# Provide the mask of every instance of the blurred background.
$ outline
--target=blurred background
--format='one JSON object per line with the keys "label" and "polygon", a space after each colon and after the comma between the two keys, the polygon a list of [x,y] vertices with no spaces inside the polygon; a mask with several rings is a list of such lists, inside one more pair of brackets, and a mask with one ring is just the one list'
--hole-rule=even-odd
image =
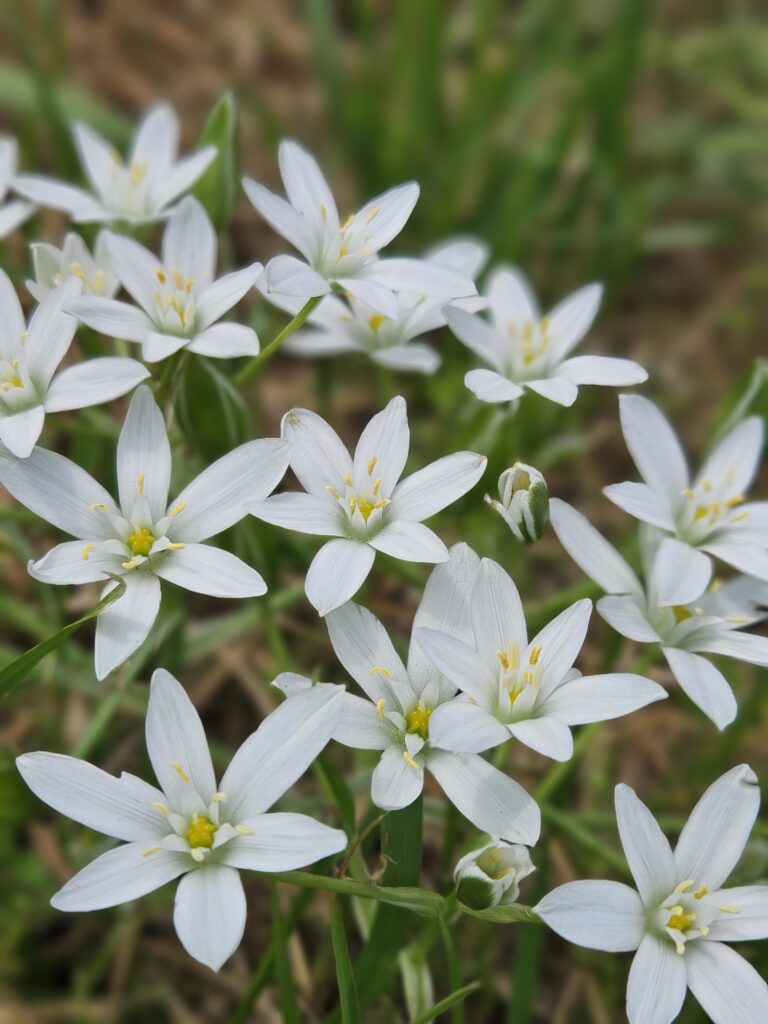
{"label": "blurred background", "polygon": [[[4,0],[0,5],[0,128],[21,141],[21,169],[80,180],[67,121],[84,118],[122,148],[146,105],[167,98],[181,116],[185,149],[193,148],[217,99],[230,90],[237,100],[241,171],[279,189],[276,143],[291,135],[316,153],[344,210],[404,179],[418,179],[422,197],[395,250],[413,255],[452,234],[471,233],[487,241],[494,259],[523,267],[547,306],[590,279],[606,282],[606,303],[584,350],[632,356],[651,372],[644,393],[660,401],[696,459],[739,400],[765,415],[768,406],[762,370],[768,302],[768,20],[764,6],[744,0],[594,0],[350,1],[144,0]],[[266,685],[283,668],[345,682],[301,586],[317,542],[249,521],[229,533],[224,542],[265,572],[272,597],[231,606],[164,590],[163,612],[153,635],[127,668],[96,689],[88,628],[37,668],[27,685],[0,705],[0,1024],[260,1022],[334,1019],[334,972],[325,899],[314,897],[294,930],[291,892],[279,893],[291,932],[283,948],[291,980],[275,971],[274,914],[263,882],[248,884],[249,919],[243,947],[217,976],[185,956],[170,927],[171,890],[98,914],[65,916],[49,909],[50,894],[104,846],[102,838],[49,812],[25,791],[12,765],[20,751],[47,748],[86,757],[110,771],[147,772],[141,732],[148,676],[159,663],[179,674],[201,710],[220,765],[275,702]],[[634,476],[621,438],[613,389],[583,389],[571,411],[528,397],[515,424],[488,440],[481,411],[462,386],[471,357],[446,331],[438,342],[445,363],[435,379],[390,375],[353,356],[313,364],[280,356],[240,400],[218,367],[214,378],[184,380],[177,413],[186,435],[175,456],[179,482],[247,437],[278,433],[281,414],[296,403],[321,411],[349,442],[389,396],[406,394],[413,428],[412,469],[455,448],[487,445],[491,467],[478,489],[435,521],[445,541],[463,539],[513,572],[535,628],[577,597],[597,595],[550,535],[526,552],[479,499],[517,457],[544,470],[553,493],[572,501],[633,558],[633,525],[600,495],[602,485]],[[766,671],[724,663],[742,710],[723,737],[676,689],[670,700],[600,729],[563,771],[524,748],[509,750],[507,768],[531,790],[544,783],[545,834],[533,857],[539,868],[520,897],[529,904],[555,883],[579,877],[624,877],[611,804],[615,782],[633,784],[674,836],[701,792],[723,771],[746,759],[768,780]],[[494,926],[462,917],[456,931],[464,981],[482,981],[464,1008],[469,1022],[611,1024],[622,1019],[628,958],[579,950],[532,926]],[[50,547],[54,532],[0,494],[0,664],[9,661],[96,602],[96,590],[46,588],[26,576],[25,561]],[[114,443],[125,406],[50,419],[43,440],[112,485]],[[367,800],[370,759],[335,748],[284,804],[337,821],[331,793],[338,774],[347,779],[361,823],[372,815]],[[404,645],[427,568],[379,559],[363,597]],[[446,891],[453,865],[472,837],[434,788],[428,791],[423,884]],[[286,250],[240,192],[221,258],[234,266]],[[365,992],[366,1021],[409,1020],[394,948]],[[45,211],[0,247],[0,262],[23,290],[29,239],[61,240],[65,222]],[[580,666],[584,671],[634,666],[639,653],[595,619]],[[449,991],[440,943],[414,918],[403,937],[419,978],[426,955],[438,999]],[[760,823],[737,874],[741,882],[765,878],[768,868],[768,824]],[[283,320],[256,300],[246,311],[266,342]],[[690,998],[680,1020],[692,1024],[705,1018]],[[749,945],[739,950],[765,970],[768,956]],[[365,848],[370,870],[379,867],[374,839]],[[668,684],[667,668],[656,663],[648,674]]]}

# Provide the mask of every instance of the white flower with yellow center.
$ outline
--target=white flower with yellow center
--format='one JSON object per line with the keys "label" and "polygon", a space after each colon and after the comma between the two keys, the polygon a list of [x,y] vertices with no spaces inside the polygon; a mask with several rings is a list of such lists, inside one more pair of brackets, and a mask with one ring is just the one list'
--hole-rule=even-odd
{"label": "white flower with yellow center", "polygon": [[688,987],[714,1024],[763,1024],[768,1018],[768,986],[753,967],[724,943],[768,938],[768,885],[721,888],[740,858],[759,810],[760,796],[756,775],[746,764],[727,772],[705,792],[686,823],[674,852],[649,810],[628,786],[618,785],[614,794],[621,842],[638,891],[613,881],[577,881],[555,888],[534,909],[546,924],[566,940],[588,948],[614,952],[637,951],[630,970],[627,993],[627,1013],[630,1024],[671,1024],[681,1011]]}
{"label": "white flower with yellow center", "polygon": [[592,607],[589,599],[577,602],[550,622],[529,644],[521,600],[512,578],[496,563],[483,558],[471,594],[472,636],[468,641],[448,630],[420,629],[415,636],[427,657],[466,696],[434,711],[430,725],[433,741],[448,749],[479,753],[490,749],[513,737],[537,751],[562,762],[574,753],[570,726],[607,720],[629,713],[667,696],[661,686],[636,674],[616,673],[583,677],[572,667],[584,641]]}
{"label": "white flower with yellow center", "polygon": [[551,501],[551,521],[560,541],[577,564],[607,593],[597,603],[598,613],[619,633],[635,642],[659,644],[671,670],[690,699],[721,729],[733,722],[738,709],[731,687],[721,672],[700,653],[720,654],[762,666],[768,665],[768,638],[740,631],[768,616],[768,584],[748,576],[710,583],[709,563],[690,560],[690,547],[646,524],[640,531],[646,582],[645,587],[617,550],[577,511],[557,498]]}
{"label": "white flower with yellow center", "polygon": [[28,290],[38,302],[42,302],[46,295],[72,277],[79,279],[82,285],[82,294],[113,298],[119,287],[119,282],[114,272],[107,244],[107,232],[103,230],[98,233],[92,255],[81,237],[74,233],[67,233],[61,249],[47,243],[32,243],[31,248],[35,280],[26,281]]}
{"label": "white flower with yellow center", "polygon": [[21,195],[42,206],[65,211],[78,223],[121,221],[136,225],[168,216],[170,204],[191,187],[204,172],[216,155],[216,148],[210,145],[183,160],[177,160],[179,129],[177,117],[168,105],[162,104],[149,110],[138,126],[128,158],[124,161],[112,145],[86,124],[75,122],[71,128],[83,171],[93,192],[40,175],[23,175],[14,179],[14,188]]}
{"label": "white flower with yellow center", "polygon": [[[202,542],[235,524],[245,515],[244,502],[267,496],[284,475],[289,459],[289,445],[281,439],[261,439],[244,444],[209,466],[169,504],[168,495],[171,472],[171,452],[163,418],[148,387],[139,387],[133,398],[116,448],[119,503],[87,473],[61,455],[37,447],[24,462],[0,452],[0,481],[23,505],[58,528],[79,539],[58,545],[27,568],[31,575],[44,582],[58,585],[103,582],[107,573],[123,576],[127,591],[98,617],[95,646],[95,673],[100,680],[127,659],[147,637],[160,609],[160,578],[194,592],[222,598],[254,597],[266,593],[266,585],[259,573],[232,554]],[[105,594],[117,584],[108,582]]]}
{"label": "white flower with yellow center", "polygon": [[69,350],[78,322],[64,310],[80,291],[81,283],[76,279],[70,280],[46,296],[27,325],[16,293],[7,275],[0,269],[0,440],[14,457],[25,459],[30,455],[42,431],[46,413],[76,409],[106,402],[125,394],[150,375],[145,367],[135,360],[107,357],[90,360],[57,373],[58,366]]}
{"label": "white flower with yellow center", "polygon": [[605,488],[606,496],[629,514],[676,537],[688,547],[690,564],[699,573],[711,572],[711,555],[740,571],[768,581],[768,502],[747,502],[745,495],[757,472],[764,444],[764,424],[758,416],[749,417],[736,426],[711,452],[698,475],[692,481],[685,455],[670,424],[653,403],[639,396],[622,395],[620,399],[621,424],[626,444],[644,483],[626,482]]}
{"label": "white flower with yellow center", "polygon": [[15,138],[8,136],[0,136],[0,239],[5,238],[20,226],[31,216],[35,209],[33,205],[25,200],[13,199],[8,199],[8,193],[13,190],[18,164],[18,146]]}
{"label": "white flower with yellow center", "polygon": [[379,313],[394,318],[399,312],[395,291],[405,291],[449,299],[476,294],[476,288],[465,272],[458,273],[449,266],[415,259],[379,259],[377,254],[401,232],[418,199],[419,186],[414,182],[393,188],[367,203],[342,224],[332,193],[315,159],[294,141],[283,141],[279,149],[279,163],[287,201],[251,179],[243,179],[243,186],[253,205],[269,224],[305,257],[306,263],[288,255],[277,256],[266,266],[269,291],[305,298],[327,294],[334,284]]}
{"label": "white flower with yellow center", "polygon": [[513,267],[501,266],[491,275],[486,293],[489,319],[455,308],[445,310],[448,325],[459,340],[493,368],[470,370],[465,377],[465,384],[480,400],[490,403],[514,401],[529,389],[558,404],[569,407],[576,400],[579,385],[629,386],[647,380],[647,372],[635,362],[625,359],[588,355],[568,358],[590,328],[597,312],[603,288],[595,284],[584,287],[564,300],[546,316],[542,316],[528,282]]}
{"label": "white flower with yellow center", "polygon": [[259,519],[303,533],[335,537],[318,552],[309,569],[305,585],[308,598],[322,616],[346,602],[356,593],[370,572],[377,551],[412,562],[442,562],[449,556],[443,541],[421,522],[460,498],[477,483],[487,465],[485,457],[472,452],[461,452],[446,456],[400,481],[408,454],[410,437],[404,398],[396,396],[364,429],[352,459],[340,438],[322,418],[306,409],[293,409],[283,417],[282,436],[291,443],[291,468],[307,493],[287,492],[247,506],[248,511]]}
{"label": "white flower with yellow center", "polygon": [[540,812],[534,800],[519,785],[475,753],[458,753],[435,737],[431,726],[437,715],[459,702],[455,685],[429,662],[416,639],[425,626],[447,631],[466,639],[470,631],[468,601],[478,564],[477,555],[463,543],[451,547],[449,560],[433,569],[416,615],[406,668],[380,622],[369,611],[351,602],[327,615],[329,635],[337,657],[369,699],[346,693],[334,739],[350,747],[383,752],[373,773],[371,794],[374,804],[389,811],[410,805],[423,790],[425,769],[433,775],[451,801],[477,828],[511,842],[533,845],[539,836]]}
{"label": "white flower with yellow center", "polygon": [[300,868],[341,851],[346,846],[346,835],[303,814],[266,812],[293,785],[328,742],[340,714],[342,687],[320,685],[277,708],[241,746],[217,785],[202,723],[185,690],[162,668],[153,674],[146,723],[147,749],[160,789],[126,772],[117,778],[86,762],[59,754],[39,752],[22,755],[15,763],[29,788],[49,806],[94,830],[123,841],[82,869],[51,899],[54,908],[72,913],[96,910],[132,901],[182,876],[175,897],[174,925],[187,953],[217,971],[239,946],[245,926],[246,902],[238,870],[273,872]]}
{"label": "white flower with yellow center", "polygon": [[70,309],[83,323],[107,335],[142,344],[142,357],[149,362],[161,361],[183,348],[200,355],[216,358],[251,356],[259,353],[258,337],[252,328],[232,322],[218,322],[254,285],[263,271],[261,264],[256,263],[216,279],[217,245],[215,231],[203,207],[193,197],[186,197],[170,217],[164,231],[161,258],[131,239],[109,233],[107,243],[117,278],[138,305],[93,295],[84,297],[71,304]]}

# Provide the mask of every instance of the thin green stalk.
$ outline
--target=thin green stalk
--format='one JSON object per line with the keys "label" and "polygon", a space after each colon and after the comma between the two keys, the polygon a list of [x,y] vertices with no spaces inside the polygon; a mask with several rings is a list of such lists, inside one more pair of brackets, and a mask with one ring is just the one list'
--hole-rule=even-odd
{"label": "thin green stalk", "polygon": [[301,327],[321,300],[322,296],[318,296],[309,299],[292,320],[276,335],[274,339],[235,376],[235,382],[237,386],[242,386],[256,376],[278,350],[285,340]]}
{"label": "thin green stalk", "polygon": [[[441,935],[447,962],[450,987],[451,993],[461,989],[461,969],[455,945],[450,927],[443,917],[439,922]],[[453,1024],[467,1024],[462,1000],[453,1005],[452,1016]]]}
{"label": "thin green stalk", "polygon": [[278,989],[283,1023],[288,1024],[300,1024],[300,1016],[295,987],[286,946],[288,938],[280,905],[277,885],[274,881],[271,886],[271,898],[272,926],[276,941],[274,960],[274,974]]}

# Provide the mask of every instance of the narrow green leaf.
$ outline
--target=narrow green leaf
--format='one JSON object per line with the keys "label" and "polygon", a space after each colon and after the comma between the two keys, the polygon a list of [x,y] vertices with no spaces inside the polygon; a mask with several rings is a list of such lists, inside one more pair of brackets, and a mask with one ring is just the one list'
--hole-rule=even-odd
{"label": "narrow green leaf", "polygon": [[414,1018],[428,1011],[434,1004],[434,988],[431,974],[424,950],[417,944],[411,944],[399,953],[398,959],[407,1009],[410,1018]]}
{"label": "narrow green leaf", "polygon": [[187,360],[183,368],[176,400],[176,409],[180,426],[186,437],[190,439],[200,453],[210,459],[218,459],[248,439],[250,418],[246,404],[229,379],[207,359],[196,356]]}
{"label": "narrow green leaf", "polygon": [[426,1012],[411,1022],[411,1024],[427,1024],[444,1012],[460,1004],[470,995],[480,987],[480,981],[475,981],[455,991],[437,1003]]}
{"label": "narrow green leaf", "polygon": [[336,969],[342,1020],[343,1024],[359,1024],[361,1018],[354,975],[349,953],[343,915],[343,905],[337,896],[333,902],[331,914],[331,930],[333,947],[336,964]]}
{"label": "narrow green leaf", "polygon": [[541,920],[531,908],[521,904],[501,905],[478,911],[467,907],[462,904],[457,904],[463,913],[477,918],[495,923],[529,923],[540,924]]}
{"label": "narrow green leaf", "polygon": [[416,913],[424,917],[437,918],[443,915],[446,900],[437,893],[413,886],[385,887],[372,882],[362,882],[347,878],[341,879],[312,873],[305,871],[286,871],[263,876],[272,880],[311,889],[320,889],[332,892],[374,900]]}
{"label": "narrow green leaf", "polygon": [[199,141],[199,146],[214,145],[217,149],[217,155],[196,184],[191,193],[204,205],[216,229],[221,231],[230,221],[238,193],[237,104],[233,93],[227,92],[219,100],[208,117]]}
{"label": "narrow green leaf", "polygon": [[122,596],[126,588],[125,582],[120,577],[112,577],[117,583],[116,587],[83,617],[61,629],[44,641],[38,644],[0,671],[0,698],[5,697],[21,685],[32,670],[46,655],[57,648],[83,625],[98,615]]}
{"label": "narrow green leaf", "polygon": [[715,414],[710,442],[710,447],[714,447],[743,420],[750,414],[768,416],[768,360],[758,358],[750,370],[743,376],[719,404]]}
{"label": "narrow green leaf", "polygon": [[288,931],[284,923],[282,912],[280,906],[277,885],[274,881],[271,887],[271,903],[273,932],[275,940],[274,949],[274,974],[278,989],[283,1024],[300,1024],[301,1019],[296,996],[295,986],[292,976],[286,946]]}

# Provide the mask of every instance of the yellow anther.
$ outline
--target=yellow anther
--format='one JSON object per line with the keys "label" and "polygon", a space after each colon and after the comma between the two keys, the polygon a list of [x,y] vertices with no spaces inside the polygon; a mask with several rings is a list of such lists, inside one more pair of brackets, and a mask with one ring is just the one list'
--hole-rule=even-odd
{"label": "yellow anther", "polygon": [[109,508],[105,503],[96,502],[89,505],[90,510],[96,510],[105,512],[109,512]]}
{"label": "yellow anther", "polygon": [[154,809],[165,816],[168,816],[170,812],[167,806],[160,802],[155,802],[150,806]]}
{"label": "yellow anther", "polygon": [[181,778],[186,784],[190,781],[190,777],[183,768],[179,762],[172,762],[171,766]]}
{"label": "yellow anther", "polygon": [[88,544],[83,547],[82,552],[82,556],[83,560],[88,560],[92,551],[94,550],[95,544]]}
{"label": "yellow anther", "polygon": [[147,556],[150,554],[156,538],[148,527],[142,527],[129,535],[127,539],[127,544],[131,552],[135,556]]}
{"label": "yellow anther", "polygon": [[210,849],[213,845],[213,839],[218,827],[203,815],[197,814],[193,814],[190,821],[186,836],[187,841],[192,848],[206,848]]}
{"label": "yellow anther", "polygon": [[419,770],[419,765],[413,758],[406,749],[403,753],[403,758],[410,767],[416,770]]}
{"label": "yellow anther", "polygon": [[695,879],[689,879],[680,883],[675,887],[674,892],[677,893],[684,893],[690,889],[695,883]]}
{"label": "yellow anther", "polygon": [[378,460],[376,456],[373,456],[369,461],[367,467],[367,472],[369,476],[371,476],[377,464]]}
{"label": "yellow anther", "polygon": [[196,862],[201,863],[205,860],[205,855],[202,849],[197,848],[190,851],[192,857]]}
{"label": "yellow anther", "polygon": [[252,828],[245,825],[235,825],[235,831],[242,835],[251,835],[255,832]]}
{"label": "yellow anther", "polygon": [[392,678],[392,672],[384,666],[373,666],[371,669],[371,675],[381,675],[387,678]]}
{"label": "yellow anther", "polygon": [[368,321],[368,325],[372,331],[377,332],[381,326],[387,318],[382,315],[377,313],[371,316]]}
{"label": "yellow anther", "polygon": [[77,261],[73,261],[70,265],[70,270],[72,274],[81,280],[85,280],[85,275],[84,270],[81,264]]}
{"label": "yellow anther", "polygon": [[535,686],[535,677],[533,673],[529,671],[525,671],[523,674],[523,679],[526,684],[530,686]]}
{"label": "yellow anther", "polygon": [[529,663],[534,666],[537,664],[542,651],[542,645],[537,643],[533,648],[530,654],[529,659]]}
{"label": "yellow anther", "polygon": [[192,277],[188,277],[185,281],[184,285],[184,289],[187,294],[191,294],[195,284],[195,279]]}
{"label": "yellow anther", "polygon": [[373,510],[378,510],[387,506],[391,503],[391,499],[381,499],[376,502],[372,505]]}
{"label": "yellow anther", "polygon": [[379,493],[381,487],[382,481],[380,477],[377,477],[374,482],[372,489],[372,496],[377,497]]}
{"label": "yellow anther", "polygon": [[179,270],[175,269],[171,271],[171,276],[173,283],[177,289],[182,290],[184,286],[184,279],[182,275]]}
{"label": "yellow anther", "polygon": [[380,207],[375,205],[365,218],[365,224],[369,224],[376,217],[380,211]]}
{"label": "yellow anther", "polygon": [[158,845],[151,847],[146,849],[142,851],[141,856],[146,857],[161,851],[162,847]]}
{"label": "yellow anther", "polygon": [[138,558],[135,558],[128,561],[122,563],[122,567],[128,571],[130,571],[138,567],[141,563],[142,559]]}
{"label": "yellow anther", "polygon": [[734,524],[744,520],[749,517],[749,512],[744,511],[731,517],[730,522]]}
{"label": "yellow anther", "polygon": [[701,925],[699,929],[701,935],[706,937],[709,934],[710,930],[709,926],[705,925]]}
{"label": "yellow anther", "polygon": [[342,231],[346,231],[346,230],[353,222],[355,218],[355,214],[351,213],[348,217],[344,223],[341,228]]}
{"label": "yellow anther", "polygon": [[694,520],[699,521],[704,518],[708,517],[711,513],[711,509],[710,506],[698,506],[694,512]]}
{"label": "yellow anther", "polygon": [[678,623],[685,621],[691,618],[693,613],[684,605],[677,605],[670,607],[673,613],[676,621]]}
{"label": "yellow anther", "polygon": [[725,616],[725,621],[736,624],[740,624],[742,625],[750,622],[750,618],[743,616],[727,615],[729,616]]}
{"label": "yellow anther", "polygon": [[319,208],[322,221],[325,223],[327,222],[327,209],[325,203],[320,203]]}
{"label": "yellow anther", "polygon": [[164,269],[159,267],[155,270],[155,275],[157,279],[161,284],[165,285],[168,279],[167,275]]}
{"label": "yellow anther", "polygon": [[709,588],[709,593],[713,594],[717,593],[723,584],[723,580],[719,577],[715,577],[712,582]]}
{"label": "yellow anther", "polygon": [[724,503],[726,508],[733,508],[739,505],[744,503],[746,499],[743,495],[736,495],[726,499]]}
{"label": "yellow anther", "polygon": [[349,252],[348,248],[342,245],[339,249],[338,259],[340,260],[344,259]]}
{"label": "yellow anther", "polygon": [[502,666],[506,670],[510,670],[510,660],[508,655],[506,651],[498,650],[496,653],[499,660]]}
{"label": "yellow anther", "polygon": [[407,733],[418,735],[425,740],[427,739],[429,722],[433,709],[420,703],[415,707],[405,716]]}
{"label": "yellow anther", "polygon": [[229,799],[227,794],[223,792],[215,792],[212,798],[212,802],[225,802]]}
{"label": "yellow anther", "polygon": [[340,496],[337,490],[333,486],[329,484],[330,485],[326,485],[326,490],[337,500],[341,500]]}
{"label": "yellow anther", "polygon": [[718,909],[723,913],[735,915],[740,913],[740,908],[727,904],[721,904]]}
{"label": "yellow anther", "polygon": [[667,927],[684,933],[695,925],[696,917],[695,913],[686,913],[682,907],[674,907],[667,923]]}
{"label": "yellow anther", "polygon": [[344,474],[342,479],[346,486],[351,487],[353,486],[353,481],[350,473],[347,469]]}
{"label": "yellow anther", "polygon": [[377,713],[382,720],[384,720],[385,714],[384,716],[385,698],[382,697],[376,704],[376,709]]}
{"label": "yellow anther", "polygon": [[687,487],[682,489],[681,494],[689,499],[693,499],[695,496],[695,492],[691,488]]}
{"label": "yellow anther", "polygon": [[148,161],[133,161],[130,166],[129,175],[131,185],[135,186],[141,183],[146,174],[148,167]]}
{"label": "yellow anther", "polygon": [[169,515],[175,517],[179,515],[186,507],[186,503],[182,500],[180,501],[170,510]]}
{"label": "yellow anther", "polygon": [[165,550],[181,550],[185,548],[186,544],[182,542],[172,542],[168,541],[166,545]]}
{"label": "yellow anther", "polygon": [[701,481],[701,486],[704,491],[708,493],[712,491],[712,482],[707,478]]}
{"label": "yellow anther", "polygon": [[98,295],[104,291],[105,283],[105,273],[101,270],[99,270],[94,273],[91,283],[91,292]]}
{"label": "yellow anther", "polygon": [[142,471],[139,475],[137,479],[137,491],[139,496],[143,495],[145,479],[145,475]]}
{"label": "yellow anther", "polygon": [[680,955],[685,955],[685,944],[679,940],[675,942],[675,946],[676,952]]}

